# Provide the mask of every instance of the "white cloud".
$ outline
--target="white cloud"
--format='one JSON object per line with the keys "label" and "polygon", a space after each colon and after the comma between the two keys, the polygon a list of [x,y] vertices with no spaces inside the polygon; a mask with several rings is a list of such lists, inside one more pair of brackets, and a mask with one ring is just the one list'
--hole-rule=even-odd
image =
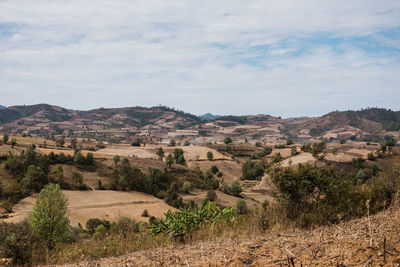
{"label": "white cloud", "polygon": [[[321,113],[340,108],[356,108],[379,105],[400,109],[393,97],[400,97],[400,45],[399,41],[400,17],[400,1],[255,1],[177,1],[146,0],[140,1],[64,0],[2,0],[0,4],[0,81],[1,105],[46,102],[72,108],[88,109],[103,106],[123,106],[167,104],[197,114],[211,111],[218,114],[269,113],[283,116]],[[361,47],[355,39],[363,39],[366,45],[380,46],[369,48]]]}

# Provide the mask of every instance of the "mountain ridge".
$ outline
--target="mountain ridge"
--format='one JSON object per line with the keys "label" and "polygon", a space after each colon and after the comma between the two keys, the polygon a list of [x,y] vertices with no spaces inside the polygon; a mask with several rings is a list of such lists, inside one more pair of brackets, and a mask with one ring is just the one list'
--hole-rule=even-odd
{"label": "mountain ridge", "polygon": [[388,131],[400,131],[400,112],[382,108],[370,108],[354,111],[350,110],[344,111],[334,111],[319,117],[304,117],[285,119],[264,114],[236,116],[232,115],[220,116],[209,113],[198,116],[165,106],[143,107],[101,108],[84,111],[70,109],[48,104],[38,104],[36,105],[12,106],[0,110],[0,132],[6,132],[17,133],[26,132],[38,134],[62,134],[66,132],[96,132],[123,129],[127,133],[137,134],[144,131],[154,132],[158,135],[165,134],[179,130],[192,130],[206,132],[209,136],[223,132],[229,135],[241,137],[253,136],[255,140],[257,136],[277,135],[278,139],[293,137],[298,138],[309,138],[323,136],[328,133],[343,132],[352,132],[358,136],[378,135]]}

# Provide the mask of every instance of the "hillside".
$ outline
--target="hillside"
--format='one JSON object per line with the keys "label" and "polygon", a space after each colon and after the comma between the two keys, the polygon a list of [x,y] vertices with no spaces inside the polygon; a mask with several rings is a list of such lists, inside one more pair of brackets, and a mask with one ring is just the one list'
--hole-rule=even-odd
{"label": "hillside", "polygon": [[19,133],[23,132],[41,135],[68,135],[72,134],[85,138],[93,137],[104,140],[113,139],[128,143],[132,142],[131,136],[146,136],[153,140],[167,140],[174,139],[183,141],[189,139],[196,143],[203,143],[219,141],[228,136],[245,141],[260,141],[273,144],[285,142],[286,138],[311,139],[317,137],[321,137],[338,139],[342,138],[347,139],[351,137],[379,139],[388,131],[396,131],[400,129],[400,112],[379,108],[372,108],[355,111],[335,111],[319,117],[309,118],[305,117],[284,119],[268,115],[224,116],[219,116],[208,113],[199,117],[185,112],[162,106],[150,107],[101,108],[87,111],[70,110],[61,107],[43,104],[28,106],[12,106],[0,110],[0,132]]}
{"label": "hillside", "polygon": [[7,107],[0,105],[0,109],[5,109]]}
{"label": "hillside", "polygon": [[216,240],[144,251],[140,251],[119,257],[107,258],[63,266],[189,266],[228,266],[232,267],[245,266],[398,266],[400,261],[400,211],[398,207],[373,216],[355,220],[337,225],[319,227],[313,230],[276,230],[254,238],[244,237]]}

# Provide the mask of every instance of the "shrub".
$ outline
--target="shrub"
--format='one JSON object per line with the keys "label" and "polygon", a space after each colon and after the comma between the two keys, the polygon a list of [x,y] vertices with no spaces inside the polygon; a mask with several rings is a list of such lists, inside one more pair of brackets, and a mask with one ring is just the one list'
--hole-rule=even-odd
{"label": "shrub", "polygon": [[376,158],[373,152],[370,152],[370,154],[369,152],[367,156],[368,160],[372,161],[376,160]]}
{"label": "shrub", "polygon": [[102,239],[106,236],[107,232],[107,228],[102,224],[101,224],[99,225],[95,228],[95,230],[93,236],[94,239],[98,240]]}
{"label": "shrub", "polygon": [[35,247],[39,246],[37,238],[30,225],[27,221],[23,221],[23,222],[15,224],[10,223],[0,223],[0,249],[5,257],[12,259],[12,263],[16,265],[31,265],[32,258]]}
{"label": "shrub", "polygon": [[225,137],[227,138],[224,138],[223,142],[226,144],[228,144],[232,143],[232,139],[229,137]]}
{"label": "shrub", "polygon": [[214,160],[213,159],[213,153],[210,151],[208,151],[207,154],[207,159],[210,161]]}
{"label": "shrub", "polygon": [[131,147],[132,146],[140,147],[142,142],[143,141],[139,138],[135,138],[135,140],[131,143]]}
{"label": "shrub", "polygon": [[222,192],[226,193],[224,194],[229,194],[230,192],[230,190],[227,183],[224,181],[222,184],[221,191],[222,189]]}
{"label": "shrub", "polygon": [[140,216],[145,217],[149,217],[149,214],[147,209],[145,209],[142,213],[142,215]]}
{"label": "shrub", "polygon": [[109,221],[107,220],[103,220],[96,218],[90,218],[86,223],[86,228],[89,232],[90,234],[94,234],[96,229],[98,226],[103,225],[106,229],[110,229],[111,225]]}
{"label": "shrub", "polygon": [[17,142],[15,138],[12,138],[11,140],[11,144],[10,142],[12,149],[16,144],[17,146]]}
{"label": "shrub", "polygon": [[189,146],[190,144],[189,140],[185,140],[184,145],[185,146]]}
{"label": "shrub", "polygon": [[192,186],[190,182],[186,181],[183,183],[183,188],[184,192],[188,193],[192,190]]}
{"label": "shrub", "polygon": [[11,213],[13,209],[13,205],[12,204],[9,200],[4,200],[0,202],[0,207],[4,209],[7,213]]}
{"label": "shrub", "polygon": [[242,199],[239,199],[237,202],[236,207],[238,214],[243,214],[247,213],[248,210],[246,201]]}
{"label": "shrub", "polygon": [[209,190],[207,193],[207,199],[210,201],[215,202],[217,199],[217,195],[215,191],[213,190]]}
{"label": "shrub", "polygon": [[213,165],[213,167],[212,165],[210,169],[213,174],[219,173],[218,172],[219,170],[217,166]]}
{"label": "shrub", "polygon": [[241,187],[238,183],[233,183],[231,186],[230,192],[231,191],[233,195],[238,196],[239,196],[242,191],[243,191]]}
{"label": "shrub", "polygon": [[264,169],[262,165],[256,162],[249,160],[247,160],[242,166],[242,179],[247,180],[259,180],[264,174]]}

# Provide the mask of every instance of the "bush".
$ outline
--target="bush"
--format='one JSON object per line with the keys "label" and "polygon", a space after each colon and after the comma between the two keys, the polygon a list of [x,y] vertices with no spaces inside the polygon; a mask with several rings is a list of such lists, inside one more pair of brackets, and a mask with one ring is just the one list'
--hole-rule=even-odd
{"label": "bush", "polygon": [[247,160],[242,166],[242,178],[240,179],[247,180],[259,180],[264,174],[264,169],[262,165],[256,162],[249,160]]}
{"label": "bush", "polygon": [[230,192],[230,190],[227,183],[224,181],[222,184],[221,188],[222,192],[226,193],[224,194],[229,194]]}
{"label": "bush", "polygon": [[145,217],[149,217],[149,214],[147,209],[145,209],[142,213],[142,215],[140,216]]}
{"label": "bush", "polygon": [[210,201],[215,202],[217,199],[217,195],[215,191],[213,190],[209,190],[207,193],[207,199]]}
{"label": "bush", "polygon": [[98,240],[102,239],[106,236],[107,232],[107,228],[102,224],[101,224],[99,225],[95,228],[95,230],[93,236],[94,239]]}
{"label": "bush", "polygon": [[40,245],[30,225],[27,221],[23,221],[23,222],[15,224],[10,223],[0,223],[0,250],[5,257],[12,259],[12,263],[16,265],[31,265],[32,258],[34,249]]}
{"label": "bush", "polygon": [[207,159],[210,161],[214,160],[213,159],[213,153],[210,151],[208,151],[207,154]]}
{"label": "bush", "polygon": [[212,165],[210,169],[213,174],[219,173],[218,172],[219,170],[217,166],[213,165],[213,167]]}
{"label": "bush", "polygon": [[184,192],[188,193],[192,190],[192,186],[190,182],[186,181],[183,183],[183,188]]}
{"label": "bush", "polygon": [[225,137],[227,138],[224,138],[223,142],[226,144],[228,144],[232,143],[232,139],[229,137]]}
{"label": "bush", "polygon": [[231,186],[230,192],[231,191],[233,195],[238,196],[239,196],[242,191],[243,191],[241,187],[238,183],[233,183]]}
{"label": "bush", "polygon": [[368,160],[372,161],[376,160],[376,158],[373,152],[370,152],[370,154],[369,152],[367,156]]}
{"label": "bush", "polygon": [[247,213],[248,210],[246,201],[242,199],[239,199],[237,202],[236,207],[236,211],[237,209],[238,214],[243,214]]}
{"label": "bush", "polygon": [[12,204],[9,200],[4,200],[0,202],[0,207],[4,209],[7,213],[11,213],[13,209],[13,205]]}
{"label": "bush", "polygon": [[98,226],[102,225],[108,230],[110,229],[111,225],[110,221],[106,220],[102,220],[97,218],[90,218],[86,223],[86,229],[90,232],[88,233],[93,235]]}

